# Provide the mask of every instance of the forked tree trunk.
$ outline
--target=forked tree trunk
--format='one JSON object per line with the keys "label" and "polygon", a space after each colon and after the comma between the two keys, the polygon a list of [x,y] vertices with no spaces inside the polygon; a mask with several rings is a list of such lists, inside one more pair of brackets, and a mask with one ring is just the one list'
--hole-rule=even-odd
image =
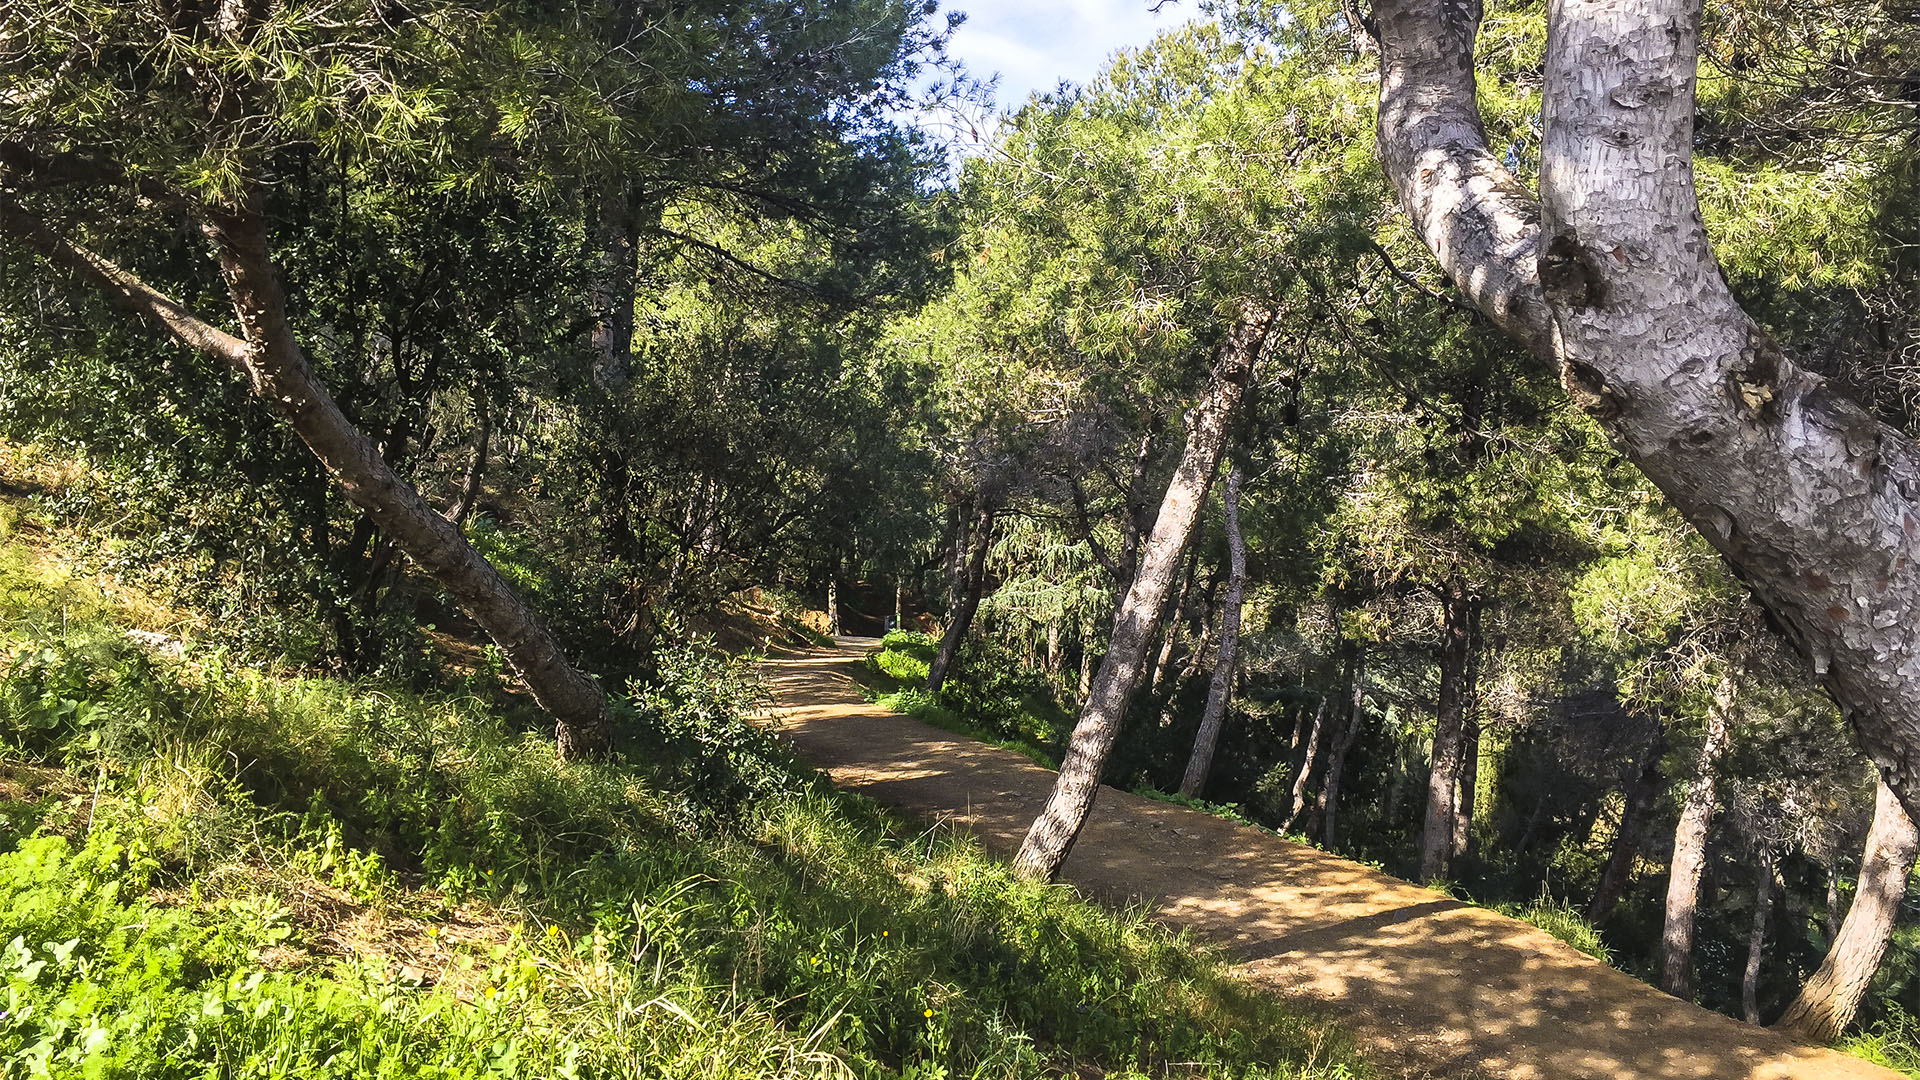
{"label": "forked tree trunk", "polygon": [[1469,636],[1470,599],[1464,580],[1456,576],[1446,583],[1442,597],[1444,616],[1436,722],[1426,796],[1425,818],[1421,838],[1420,881],[1445,880],[1453,841],[1453,827],[1464,734],[1467,689],[1465,685],[1471,642]]}
{"label": "forked tree trunk", "polygon": [[1820,967],[1774,1024],[1815,1043],[1832,1043],[1852,1021],[1887,950],[1920,848],[1920,833],[1883,782],[1877,786],[1875,810],[1868,833],[1854,903],[1845,916]]}
{"label": "forked tree trunk", "polygon": [[1664,734],[1659,734],[1643,756],[1641,766],[1625,794],[1622,815],[1611,846],[1609,857],[1585,914],[1588,922],[1598,925],[1611,914],[1626,886],[1637,858],[1647,819],[1660,794],[1665,790],[1667,781],[1661,767],[1661,758],[1665,748]]}
{"label": "forked tree trunk", "polygon": [[1472,49],[1483,8],[1476,2],[1378,0],[1373,13],[1382,52],[1378,150],[1416,229],[1458,287],[1490,318],[1538,355],[1558,360],[1569,393],[1737,571],[1820,674],[1910,816],[1920,815],[1920,452],[1913,442],[1794,365],[1737,304],[1714,258],[1698,207],[1691,167],[1701,0],[1555,0],[1549,5],[1538,204],[1490,152],[1476,104]]}
{"label": "forked tree trunk", "polygon": [[1691,965],[1699,888],[1706,860],[1707,840],[1715,810],[1719,762],[1731,738],[1730,718],[1734,691],[1733,675],[1726,674],[1717,687],[1707,717],[1707,729],[1684,800],[1675,833],[1664,912],[1660,985],[1666,992],[1688,1000],[1692,998]]}
{"label": "forked tree trunk", "polygon": [[1014,861],[1015,872],[1028,879],[1054,880],[1091,810],[1104,767],[1142,673],[1161,609],[1206,500],[1207,490],[1247,390],[1255,360],[1265,344],[1273,313],[1249,303],[1220,347],[1208,390],[1189,416],[1185,449],[1166,493],[1126,595],[1115,614],[1109,645],[1070,739],[1069,746],[1047,804],[1031,826]]}
{"label": "forked tree trunk", "polygon": [[1346,685],[1348,692],[1345,722],[1331,750],[1325,778],[1318,800],[1324,845],[1330,849],[1335,847],[1338,838],[1337,819],[1345,762],[1364,722],[1365,645],[1357,641],[1347,644]]}
{"label": "forked tree trunk", "polygon": [[957,602],[951,611],[939,648],[929,670],[928,692],[936,696],[941,692],[952,664],[977,612],[985,584],[985,564],[991,545],[994,516],[992,509],[982,509],[976,513],[972,538],[956,592]]}
{"label": "forked tree trunk", "polygon": [[0,225],[54,262],[91,281],[114,299],[186,344],[220,360],[246,377],[254,394],[285,418],[355,507],[360,509],[494,639],[542,708],[556,721],[558,751],[563,758],[593,757],[606,752],[611,734],[605,695],[591,678],[569,665],[558,644],[523,599],[466,540],[459,527],[431,507],[413,486],[394,472],[375,447],[347,418],[315,375],[288,319],[285,296],[270,254],[264,223],[256,207],[206,213],[206,232],[217,245],[223,276],[245,336],[237,338],[202,320],[117,265],[63,238],[6,198],[0,196]]}
{"label": "forked tree trunk", "polygon": [[1764,953],[1764,946],[1774,898],[1774,853],[1770,845],[1763,844],[1757,854],[1756,883],[1753,915],[1750,928],[1747,957],[1742,980],[1742,999],[1743,1015],[1748,1024],[1759,1025],[1758,984]]}
{"label": "forked tree trunk", "polygon": [[1238,644],[1246,575],[1246,551],[1239,521],[1239,503],[1244,476],[1241,468],[1236,465],[1229,472],[1224,497],[1225,528],[1229,549],[1230,574],[1228,591],[1222,608],[1220,644],[1206,704],[1180,788],[1181,795],[1198,798],[1204,789],[1227,713],[1238,657]]}

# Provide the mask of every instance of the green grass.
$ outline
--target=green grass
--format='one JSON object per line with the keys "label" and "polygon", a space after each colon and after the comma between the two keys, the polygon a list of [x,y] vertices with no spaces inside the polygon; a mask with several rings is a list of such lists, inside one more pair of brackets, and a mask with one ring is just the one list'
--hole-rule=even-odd
{"label": "green grass", "polygon": [[778,1077],[1340,1077],[1369,1075],[1338,1034],[1235,981],[1218,958],[1144,921],[1083,904],[1066,891],[1019,882],[965,839],[906,827],[871,803],[831,793],[738,718],[755,689],[727,660],[691,647],[666,657],[659,684],[635,687],[621,702],[622,756],[601,765],[558,765],[538,721],[481,683],[426,694],[230,665],[217,653],[152,657],[125,641],[104,604],[28,576],[32,560],[0,544],[0,598],[34,620],[10,624],[0,659],[0,1077]]}
{"label": "green grass", "polygon": [[1603,963],[1612,964],[1612,957],[1598,930],[1567,902],[1544,895],[1528,904],[1508,903],[1499,904],[1494,908],[1501,913],[1531,924],[1577,950]]}
{"label": "green grass", "polygon": [[1920,1077],[1920,1018],[1893,1005],[1888,1013],[1865,1030],[1843,1038],[1839,1046],[1845,1052],[1912,1077]]}
{"label": "green grass", "polygon": [[891,631],[882,640],[880,648],[866,657],[866,690],[877,704],[935,727],[1020,754],[1048,769],[1058,768],[1064,737],[1074,719],[1034,688],[981,687],[963,682],[957,673],[938,700],[924,688],[939,643],[929,635],[910,631]]}

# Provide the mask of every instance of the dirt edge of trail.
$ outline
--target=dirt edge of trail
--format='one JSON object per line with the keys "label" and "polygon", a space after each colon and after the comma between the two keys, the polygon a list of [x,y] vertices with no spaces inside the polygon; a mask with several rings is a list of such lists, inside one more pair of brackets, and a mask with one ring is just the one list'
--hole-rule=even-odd
{"label": "dirt edge of trail", "polygon": [[[1236,956],[1240,975],[1338,1020],[1372,1060],[1405,1076],[1541,1080],[1900,1080],[1900,1074],[1835,1051],[1803,1044],[1774,1031],[1749,1026],[1677,999],[1582,954],[1526,923],[1466,904],[1319,850],[1202,813],[1105,787],[1064,871],[1064,879],[1105,902],[1145,901],[1160,919]],[[838,785],[915,815],[964,827],[998,855],[1010,855],[1046,796],[1054,774],[1019,755],[924,725],[868,702],[855,676],[873,640],[843,637],[835,646],[764,662],[775,705],[765,720]]]}

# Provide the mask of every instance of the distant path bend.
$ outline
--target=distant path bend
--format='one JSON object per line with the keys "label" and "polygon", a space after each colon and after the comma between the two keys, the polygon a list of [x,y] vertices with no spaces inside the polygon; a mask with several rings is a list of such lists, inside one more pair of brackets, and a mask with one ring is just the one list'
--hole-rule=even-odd
{"label": "distant path bend", "polygon": [[[1239,957],[1241,975],[1287,996],[1316,1003],[1348,1028],[1371,1059],[1414,1076],[1532,1080],[1901,1080],[1899,1074],[1828,1049],[1812,1047],[1686,1003],[1579,953],[1529,925],[1311,848],[1205,814],[1105,788],[1064,869],[1064,879],[1106,900],[1145,899],[1159,918]],[[924,725],[868,702],[854,676],[873,639],[841,637],[833,647],[764,663],[776,699],[770,722],[840,786],[897,808],[965,827],[998,855],[1013,852],[1051,787],[1054,774],[1016,754]]]}

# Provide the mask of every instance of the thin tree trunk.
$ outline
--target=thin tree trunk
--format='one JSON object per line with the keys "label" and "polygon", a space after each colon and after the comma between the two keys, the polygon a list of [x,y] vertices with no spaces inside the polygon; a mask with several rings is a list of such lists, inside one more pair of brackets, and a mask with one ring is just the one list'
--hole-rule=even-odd
{"label": "thin tree trunk", "polygon": [[454,598],[459,607],[492,637],[542,708],[556,721],[558,751],[563,758],[594,757],[606,751],[611,733],[605,695],[591,678],[569,665],[560,647],[525,601],[465,539],[460,529],[435,510],[387,464],[371,441],[350,423],[313,372],[288,320],[285,296],[270,254],[264,222],[253,205],[234,211],[206,211],[206,231],[217,246],[224,278],[245,335],[239,339],[200,319],[121,268],[65,239],[0,197],[0,227],[19,236],[51,260],[94,282],[112,297],[184,343],[222,360],[246,377],[254,394],[283,416],[355,506]]}
{"label": "thin tree trunk", "polygon": [[1348,693],[1345,723],[1331,750],[1325,777],[1318,801],[1325,847],[1332,849],[1338,841],[1337,819],[1345,762],[1364,722],[1365,644],[1350,641],[1347,645],[1346,682]]}
{"label": "thin tree trunk", "polygon": [[1326,719],[1330,706],[1330,699],[1323,695],[1315,708],[1306,743],[1305,752],[1293,782],[1289,814],[1282,826],[1281,832],[1292,832],[1309,805],[1307,793],[1319,756]]}
{"label": "thin tree trunk", "polygon": [[994,516],[993,510],[982,508],[976,515],[972,539],[957,595],[957,604],[950,614],[940,646],[930,667],[928,681],[928,692],[937,696],[942,689],[953,662],[978,609],[985,583],[985,564],[991,545]]}
{"label": "thin tree trunk", "polygon": [[1054,880],[1091,810],[1105,764],[1141,675],[1166,592],[1170,589],[1205,502],[1208,489],[1273,320],[1272,312],[1248,303],[1221,346],[1208,391],[1190,415],[1186,444],[1124,600],[1116,612],[1108,647],[1074,731],[1048,802],[1029,830],[1014,863],[1016,872],[1029,879]]}
{"label": "thin tree trunk", "polygon": [[835,638],[841,636],[842,629],[837,589],[837,572],[830,572],[826,597],[828,636]]}
{"label": "thin tree trunk", "polygon": [[595,319],[590,336],[596,359],[593,377],[603,388],[615,394],[626,389],[631,379],[631,351],[635,325],[635,286],[637,270],[638,220],[636,194],[628,183],[606,184],[590,229],[593,246],[593,258],[588,300]]}
{"label": "thin tree trunk", "polygon": [[1172,655],[1177,646],[1186,614],[1187,603],[1198,570],[1199,556],[1196,550],[1188,558],[1188,569],[1178,593],[1170,595],[1167,609],[1162,619],[1161,642],[1148,686],[1148,696],[1156,701],[1161,693]]}
{"label": "thin tree trunk", "polygon": [[1239,522],[1239,506],[1244,474],[1236,464],[1229,472],[1224,497],[1224,513],[1230,565],[1229,588],[1222,608],[1220,643],[1206,705],[1180,788],[1181,795],[1198,798],[1204,789],[1230,702],[1233,678],[1238,659],[1238,647],[1246,574],[1245,545]]}
{"label": "thin tree trunk", "polygon": [[1083,623],[1081,628],[1079,672],[1075,699],[1077,708],[1083,707],[1090,694],[1093,677],[1097,662],[1094,641],[1095,627],[1089,623]]}
{"label": "thin tree trunk", "polygon": [[1058,680],[1061,662],[1061,623],[1058,617],[1048,620],[1046,631],[1046,671],[1050,681]]}
{"label": "thin tree trunk", "polygon": [[1662,943],[1661,988],[1671,994],[1690,1000],[1692,996],[1691,964],[1699,887],[1706,860],[1707,837],[1715,811],[1718,766],[1731,737],[1730,717],[1735,689],[1732,673],[1723,674],[1707,715],[1708,727],[1684,801],[1675,834],[1666,900]]}
{"label": "thin tree trunk", "polygon": [[1854,903],[1845,916],[1822,963],[1775,1024],[1815,1043],[1833,1042],[1852,1021],[1888,948],[1920,847],[1920,834],[1886,784],[1877,784],[1875,811],[1868,833]]}
{"label": "thin tree trunk", "polygon": [[1660,765],[1666,742],[1663,734],[1658,734],[1642,757],[1641,766],[1626,793],[1621,819],[1594,895],[1585,913],[1588,922],[1597,925],[1608,917],[1618,902],[1631,875],[1648,816],[1667,783]]}
{"label": "thin tree trunk", "polygon": [[488,459],[488,453],[491,434],[491,414],[477,386],[474,392],[475,429],[473,449],[457,500],[445,513],[446,518],[456,526],[462,525],[480,500]]}
{"label": "thin tree trunk", "polygon": [[1538,204],[1490,152],[1476,104],[1472,49],[1483,7],[1476,3],[1380,0],[1372,12],[1381,45],[1380,154],[1415,227],[1448,274],[1479,309],[1538,355],[1558,360],[1568,392],[1736,570],[1819,673],[1911,817],[1920,813],[1920,528],[1920,448],[1795,364],[1740,308],[1714,258],[1699,209],[1691,167],[1702,0],[1554,0],[1549,9]]}
{"label": "thin tree trunk", "polygon": [[1742,1003],[1744,1019],[1750,1024],[1759,1026],[1758,986],[1764,951],[1765,942],[1774,896],[1774,853],[1770,845],[1762,845],[1758,854],[1756,871],[1757,879],[1754,902],[1754,911],[1750,929],[1747,956],[1742,982]]}
{"label": "thin tree trunk", "polygon": [[1425,882],[1445,879],[1453,841],[1453,826],[1464,735],[1466,695],[1465,680],[1471,643],[1468,628],[1470,601],[1464,580],[1457,576],[1448,580],[1443,592],[1444,626],[1440,662],[1441,674],[1436,713],[1436,724],[1426,796],[1426,814],[1421,840],[1420,879]]}
{"label": "thin tree trunk", "polygon": [[1841,925],[1840,896],[1840,869],[1836,858],[1827,868],[1826,883],[1826,900],[1824,929],[1830,948]]}
{"label": "thin tree trunk", "polygon": [[1164,729],[1173,725],[1175,709],[1182,689],[1195,676],[1203,664],[1212,638],[1213,628],[1210,623],[1202,625],[1199,636],[1195,641],[1188,657],[1175,677],[1165,697],[1159,719],[1159,726]]}
{"label": "thin tree trunk", "polygon": [[1462,695],[1463,724],[1458,788],[1453,818],[1451,853],[1452,858],[1463,858],[1470,850],[1478,787],[1482,729],[1479,718],[1479,664],[1482,653],[1480,627],[1483,606],[1478,602],[1470,602],[1468,611],[1467,652]]}

